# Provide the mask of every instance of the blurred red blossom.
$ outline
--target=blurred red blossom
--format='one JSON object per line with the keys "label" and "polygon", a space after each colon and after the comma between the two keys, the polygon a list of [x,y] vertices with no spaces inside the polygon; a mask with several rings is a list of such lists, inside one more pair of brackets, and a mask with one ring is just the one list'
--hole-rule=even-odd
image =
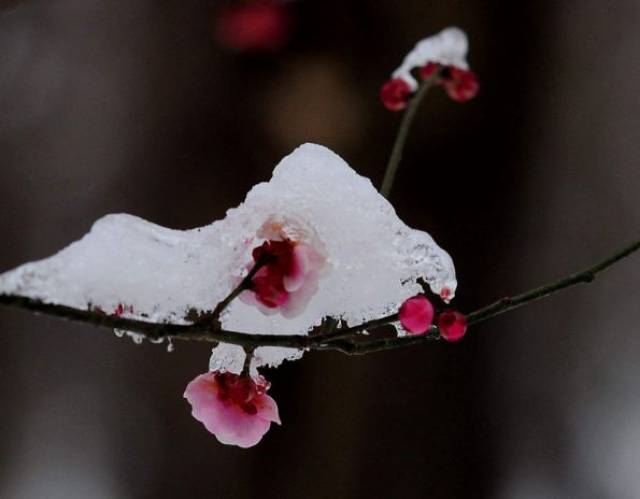
{"label": "blurred red blossom", "polygon": [[282,0],[247,0],[235,2],[220,9],[216,19],[216,37],[221,44],[236,50],[250,52],[273,52],[282,48],[290,38],[293,26],[293,18],[287,3]]}

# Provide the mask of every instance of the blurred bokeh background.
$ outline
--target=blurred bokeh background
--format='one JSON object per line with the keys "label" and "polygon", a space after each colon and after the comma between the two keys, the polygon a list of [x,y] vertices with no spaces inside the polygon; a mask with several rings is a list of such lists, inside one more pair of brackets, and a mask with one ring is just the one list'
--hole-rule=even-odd
{"label": "blurred bokeh background", "polygon": [[[304,141],[329,145],[361,173],[380,183],[399,117],[379,104],[379,86],[418,39],[453,24],[466,30],[471,41],[470,60],[482,83],[480,96],[465,106],[451,102],[439,91],[428,96],[414,128],[391,200],[406,224],[429,231],[453,256],[459,276],[458,307],[466,311],[588,265],[639,235],[640,98],[640,3],[632,0],[550,2],[303,0],[286,3],[284,17],[231,22],[229,13],[240,1],[5,0],[0,4],[0,271],[49,255],[86,232],[94,220],[107,213],[128,212],[172,228],[192,228],[222,217],[254,183],[267,179],[278,160]],[[595,282],[473,328],[461,345],[436,344],[353,359],[335,353],[314,353],[269,373],[284,422],[251,451],[222,446],[193,419],[181,394],[186,383],[208,366],[208,346],[179,343],[172,354],[163,346],[133,344],[106,331],[8,309],[0,309],[0,400],[0,496],[8,498],[150,498],[199,497],[283,499],[292,498],[640,498],[639,284],[640,262],[636,256],[620,264]]]}

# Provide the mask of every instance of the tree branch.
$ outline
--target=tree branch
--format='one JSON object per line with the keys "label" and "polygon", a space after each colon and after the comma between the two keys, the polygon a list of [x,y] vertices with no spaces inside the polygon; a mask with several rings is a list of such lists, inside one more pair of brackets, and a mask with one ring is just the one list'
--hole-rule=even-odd
{"label": "tree branch", "polygon": [[170,323],[156,323],[109,315],[97,310],[83,310],[61,305],[45,303],[39,300],[26,297],[11,295],[0,295],[0,304],[12,306],[73,321],[91,324],[96,326],[135,332],[143,334],[150,339],[157,340],[164,338],[213,342],[224,342],[248,347],[271,346],[299,348],[306,348],[309,342],[309,337],[305,335],[252,334],[212,328],[209,323],[180,324]]}
{"label": "tree branch", "polygon": [[[522,306],[552,295],[564,289],[580,284],[593,282],[598,274],[640,249],[640,240],[637,240],[600,262],[586,269],[568,276],[559,280],[512,297],[504,297],[491,304],[481,308],[467,315],[468,325],[477,324],[494,317]],[[409,346],[436,339],[440,336],[436,329],[432,327],[428,334],[420,336],[408,336],[357,342],[342,340],[336,344],[338,350],[350,355],[359,355]],[[377,320],[380,324],[384,323],[385,318]],[[387,324],[394,321],[389,320]],[[392,319],[392,315],[387,318]]]}
{"label": "tree branch", "polygon": [[[321,350],[337,350],[352,355],[360,355],[418,344],[440,338],[436,328],[432,327],[428,334],[420,336],[377,338],[364,340],[361,333],[366,330],[370,331],[398,321],[398,314],[393,314],[351,327],[326,330],[323,326],[311,331],[309,335],[287,334],[253,334],[213,328],[210,324],[200,322],[192,324],[154,323],[109,315],[97,310],[82,310],[61,305],[50,304],[27,297],[11,295],[0,295],[0,304],[12,306],[44,314],[105,327],[141,333],[152,339],[165,338],[229,343],[249,348],[268,346]],[[591,267],[548,284],[512,297],[506,297],[466,315],[470,326],[524,305],[552,295],[562,290],[579,284],[592,282],[598,274],[640,249],[640,239]]]}
{"label": "tree branch", "polygon": [[640,249],[640,240],[637,240],[600,262],[584,270],[570,275],[565,278],[559,280],[512,297],[505,297],[489,305],[471,313],[467,317],[469,324],[475,324],[496,316],[519,307],[525,304],[544,298],[564,289],[579,284],[586,283],[590,283],[595,280],[596,276],[619,261]]}

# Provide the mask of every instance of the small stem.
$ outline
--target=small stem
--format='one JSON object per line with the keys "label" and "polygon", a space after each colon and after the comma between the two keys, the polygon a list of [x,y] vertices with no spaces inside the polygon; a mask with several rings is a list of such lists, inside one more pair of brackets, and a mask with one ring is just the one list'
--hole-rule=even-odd
{"label": "small stem", "polygon": [[356,355],[356,356],[403,347],[419,344],[429,341],[439,340],[441,338],[439,332],[435,326],[432,326],[427,334],[416,336],[408,336],[373,339],[369,341],[353,341],[350,339],[345,339],[337,340],[323,345],[319,345],[314,349],[321,350],[332,350],[339,351],[347,355]]}
{"label": "small stem", "polygon": [[210,320],[212,324],[217,325],[221,314],[233,300],[239,296],[244,291],[251,288],[252,284],[252,280],[256,273],[265,265],[269,262],[270,257],[267,255],[262,255],[255,263],[248,273],[242,280],[229,294],[224,300],[217,304],[211,315],[207,316],[205,320],[209,321]]}
{"label": "small stem", "polygon": [[362,323],[353,327],[341,328],[322,334],[317,335],[312,337],[314,345],[324,344],[338,340],[358,335],[364,331],[370,329],[375,329],[392,323],[398,321],[398,314],[396,313],[387,316]]}
{"label": "small stem", "polygon": [[253,356],[256,347],[244,347],[245,354],[245,358],[242,371],[241,372],[241,376],[250,377],[250,369]]}
{"label": "small stem", "polygon": [[403,114],[400,126],[397,133],[394,144],[386,169],[380,192],[384,197],[388,198],[394,182],[395,178],[402,156],[405,144],[414,119],[421,102],[429,89],[439,76],[439,72],[436,73],[420,84],[419,88],[409,102],[407,107]]}

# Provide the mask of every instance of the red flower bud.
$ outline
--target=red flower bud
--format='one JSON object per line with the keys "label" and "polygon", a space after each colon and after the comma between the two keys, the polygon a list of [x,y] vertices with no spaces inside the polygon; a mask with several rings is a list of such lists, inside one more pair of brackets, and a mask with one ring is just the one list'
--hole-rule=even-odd
{"label": "red flower bud", "polygon": [[424,334],[429,328],[433,321],[434,313],[434,308],[430,301],[422,295],[418,295],[406,300],[399,309],[399,318],[403,327],[409,334],[416,335]]}
{"label": "red flower bud", "polygon": [[449,342],[453,342],[461,340],[465,335],[467,327],[467,322],[466,318],[462,313],[455,311],[444,311],[437,317],[437,325],[443,339]]}
{"label": "red flower bud", "polygon": [[464,70],[453,66],[449,66],[442,81],[445,90],[451,99],[457,102],[465,102],[475,97],[479,90],[479,83],[477,77],[473,71],[469,70]]}
{"label": "red flower bud", "polygon": [[381,89],[380,96],[383,104],[388,110],[397,111],[404,109],[406,106],[408,99],[412,93],[412,90],[410,86],[405,80],[399,78],[395,78],[386,82]]}

